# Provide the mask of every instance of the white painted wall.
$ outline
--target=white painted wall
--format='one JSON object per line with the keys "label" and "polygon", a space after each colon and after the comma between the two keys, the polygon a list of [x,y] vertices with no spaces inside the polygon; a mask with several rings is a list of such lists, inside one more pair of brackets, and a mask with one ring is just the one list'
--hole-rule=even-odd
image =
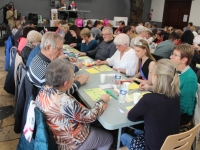
{"label": "white painted wall", "polygon": [[195,0],[193,1],[192,2],[191,9],[190,13],[189,22],[194,22],[192,23],[196,26],[200,26],[200,21],[199,17],[200,11],[199,10],[200,4],[200,0]]}
{"label": "white painted wall", "polygon": [[[151,5],[151,9],[153,9],[152,16],[152,21],[161,22],[162,22],[164,10],[164,6],[165,0],[152,0]],[[199,12],[200,0],[193,0],[192,2],[191,9],[190,13],[189,22],[194,22],[192,23],[196,26],[200,26]]]}
{"label": "white painted wall", "polygon": [[164,10],[164,6],[165,0],[152,0],[151,5],[151,9],[153,9],[152,16],[152,21],[161,22],[162,22]]}

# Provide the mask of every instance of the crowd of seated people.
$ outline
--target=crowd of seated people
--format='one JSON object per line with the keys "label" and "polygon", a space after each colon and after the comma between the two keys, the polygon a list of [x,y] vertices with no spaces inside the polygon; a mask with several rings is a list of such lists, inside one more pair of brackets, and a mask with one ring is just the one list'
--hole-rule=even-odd
{"label": "crowd of seated people", "polygon": [[[16,43],[20,39],[19,45],[17,46],[19,54],[22,58],[23,63],[27,66],[27,72],[26,79],[38,89],[36,100],[37,107],[45,114],[47,123],[52,131],[59,149],[86,149],[91,146],[90,149],[102,149],[109,150],[114,138],[109,132],[90,126],[90,123],[94,121],[103,113],[110,98],[108,95],[102,95],[99,101],[95,103],[94,107],[89,109],[73,97],[80,87],[87,83],[89,75],[84,74],[76,75],[75,73],[82,68],[82,63],[78,62],[73,64],[71,63],[72,59],[63,54],[63,44],[67,44],[72,47],[78,50],[79,56],[87,56],[94,59],[96,65],[107,65],[118,71],[126,76],[130,77],[129,80],[139,83],[140,90],[148,90],[153,92],[144,96],[129,112],[127,118],[131,121],[135,121],[139,118],[143,117],[145,124],[144,132],[138,135],[122,134],[121,139],[122,143],[130,149],[134,149],[139,144],[143,150],[146,146],[151,149],[159,149],[167,136],[173,134],[179,133],[180,126],[189,124],[193,118],[196,99],[197,86],[196,68],[196,64],[200,62],[200,57],[198,53],[200,49],[198,34],[196,40],[193,25],[185,31],[166,26],[164,30],[158,29],[156,24],[152,25],[148,22],[143,25],[135,23],[126,26],[123,21],[119,22],[119,27],[115,33],[112,28],[107,26],[103,27],[103,22],[96,20],[93,27],[91,19],[82,30],[75,25],[70,25],[65,21],[59,21],[57,32],[48,32],[42,35],[28,22],[16,32],[14,38]],[[164,58],[158,61],[153,57],[151,49],[152,44],[156,46],[154,54]],[[58,111],[61,115],[61,123],[53,119]],[[99,43],[95,38],[96,34],[100,36],[104,39]],[[62,130],[70,134],[63,135]],[[151,132],[156,133],[152,139]],[[89,144],[95,143],[94,147]],[[168,126],[173,126],[173,128],[168,128]],[[159,107],[154,108],[155,104]],[[73,117],[77,115],[78,119]],[[64,128],[65,124],[68,127]]]}

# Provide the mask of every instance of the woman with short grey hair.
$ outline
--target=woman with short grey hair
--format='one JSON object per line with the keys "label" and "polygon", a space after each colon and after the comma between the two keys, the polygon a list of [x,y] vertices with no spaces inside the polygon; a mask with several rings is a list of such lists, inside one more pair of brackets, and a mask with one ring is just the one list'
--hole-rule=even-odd
{"label": "woman with short grey hair", "polygon": [[36,104],[39,108],[45,115],[46,121],[53,133],[59,150],[74,149],[78,150],[99,149],[109,150],[113,140],[112,134],[108,132],[98,128],[90,127],[90,123],[93,122],[103,113],[110,98],[107,94],[102,95],[100,99],[95,103],[93,108],[89,109],[84,106],[78,102],[75,98],[71,96],[66,94],[66,92],[72,85],[74,81],[74,69],[71,63],[64,59],[54,59],[48,66],[45,75],[46,85],[42,87],[36,99]]}
{"label": "woman with short grey hair", "polygon": [[114,70],[118,70],[122,73],[124,73],[128,76],[133,76],[137,73],[136,72],[138,65],[138,58],[135,53],[135,52],[129,45],[130,40],[129,36],[123,33],[120,34],[115,37],[114,42],[116,46],[117,50],[114,55],[110,58],[109,58],[104,61],[97,60],[96,63],[98,65],[104,64],[107,65],[112,66]]}

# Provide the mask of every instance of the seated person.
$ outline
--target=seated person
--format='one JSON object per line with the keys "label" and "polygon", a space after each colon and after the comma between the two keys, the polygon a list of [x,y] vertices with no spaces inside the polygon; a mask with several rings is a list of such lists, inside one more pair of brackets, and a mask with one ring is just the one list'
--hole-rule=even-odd
{"label": "seated person", "polygon": [[131,28],[128,24],[126,27],[125,25],[123,29],[122,27],[122,33],[124,33],[128,35],[130,37],[131,32]]}
{"label": "seated person", "polygon": [[185,125],[189,123],[192,119],[196,102],[196,94],[198,87],[197,83],[197,79],[196,75],[193,70],[189,66],[192,60],[194,53],[193,47],[188,44],[182,44],[174,47],[174,50],[170,58],[178,66],[178,70],[182,72],[181,73],[179,76],[180,80],[180,89],[181,93],[180,96],[181,116],[180,123],[181,125]]}
{"label": "seated person", "polygon": [[[52,60],[59,58],[66,58],[62,51],[63,47],[63,42],[64,42],[63,38],[54,32],[48,32],[44,34],[42,38],[40,48],[41,46],[41,51],[34,57],[30,64],[29,69],[27,72],[27,76],[30,82],[34,85],[40,89],[45,83],[45,72],[47,68],[47,67]],[[88,75],[80,75],[76,77],[72,87],[68,91],[67,93],[69,94],[73,94],[79,87],[87,81],[88,77]]]}
{"label": "seated person", "polygon": [[31,51],[29,55],[26,63],[26,67],[29,68],[31,62],[34,57],[39,53],[41,49],[40,48],[40,44],[39,44],[32,50]]}
{"label": "seated person", "polygon": [[34,48],[41,42],[42,36],[38,31],[33,30],[29,32],[27,36],[27,42],[26,46],[22,49],[21,56],[24,63],[25,65],[27,62],[27,60],[32,49]]}
{"label": "seated person", "polygon": [[100,21],[96,20],[94,23],[93,28],[92,26],[91,32],[94,38],[98,35],[101,35],[101,28],[103,27],[103,23]]}
{"label": "seated person", "polygon": [[145,28],[150,29],[151,27],[151,23],[149,22],[145,22],[144,27],[147,27]]}
{"label": "seated person", "polygon": [[102,95],[100,99],[95,103],[93,108],[89,109],[80,103],[73,97],[65,93],[72,85],[74,81],[74,77],[73,66],[69,61],[62,59],[56,59],[49,64],[46,71],[45,76],[46,84],[41,89],[35,101],[37,106],[45,115],[47,123],[52,131],[57,144],[59,150],[67,150],[72,149],[76,150],[91,149],[98,149],[109,150],[109,149],[113,141],[112,133],[111,135],[108,131],[93,127],[90,127],[90,123],[94,122],[104,111],[109,100],[110,96],[107,94]]}
{"label": "seated person", "polygon": [[62,35],[63,33],[62,34],[63,31],[61,29],[62,25],[66,24],[66,21],[62,20],[61,19],[58,23],[58,27],[56,31],[57,34]]}
{"label": "seated person", "polygon": [[131,39],[136,37],[137,36],[136,31],[136,27],[139,25],[137,23],[134,23],[130,24],[131,28],[131,32],[130,37]]}
{"label": "seated person", "polygon": [[22,25],[21,29],[20,27],[14,36],[13,39],[14,37],[14,42],[16,47],[18,47],[19,43],[19,39],[22,37],[24,28],[27,27],[34,27],[34,24],[32,20],[27,20],[24,25],[23,27]]}
{"label": "seated person", "polygon": [[154,52],[154,54],[162,57],[167,58],[169,59],[171,55],[172,51],[173,52],[175,44],[176,46],[180,38],[177,34],[178,33],[172,32],[173,33],[169,34],[169,39],[158,44]]}
{"label": "seated person", "polygon": [[148,43],[151,44],[153,41],[154,40],[152,31],[148,29],[146,32],[146,38]]}
{"label": "seated person", "polygon": [[143,26],[137,26],[136,29],[137,36],[136,37],[131,39],[130,45],[133,49],[134,48],[135,40],[137,41],[141,39],[146,39],[146,31],[147,29]]}
{"label": "seated person", "polygon": [[[73,11],[77,10],[76,4],[75,4],[74,0],[72,0],[70,5],[68,6],[68,10],[75,10]],[[77,18],[78,17],[76,12],[69,12],[69,18]]]}
{"label": "seated person", "polygon": [[164,40],[164,32],[162,30],[158,30],[156,34],[156,38],[153,42],[157,44],[158,44]]}
{"label": "seated person", "polygon": [[[57,9],[63,9],[60,7],[66,7],[65,0],[60,0],[60,5],[56,6]],[[67,12],[59,12],[59,14],[63,17],[62,20],[66,20],[68,16]]]}
{"label": "seated person", "polygon": [[82,39],[80,35],[80,31],[79,27],[75,26],[77,25],[72,25],[72,27],[71,25],[69,29],[71,34],[73,38],[73,40],[71,44],[70,42],[70,46],[76,48],[74,49],[80,50],[80,47],[78,47],[77,48],[76,43],[81,43]]}
{"label": "seated person", "polygon": [[111,58],[107,58],[105,61],[97,60],[95,63],[98,65],[104,64],[107,65],[112,66],[114,70],[118,70],[122,73],[124,73],[128,76],[133,76],[137,73],[136,72],[138,65],[138,59],[136,55],[134,50],[130,47],[129,46],[130,40],[129,36],[123,33],[122,33],[118,35],[117,35],[115,39],[114,38],[114,43],[116,46],[117,50]]}
{"label": "seated person", "polygon": [[179,77],[177,73],[175,65],[169,60],[165,59],[160,59],[157,63],[152,72],[152,82],[154,86],[153,89],[153,93],[149,93],[144,95],[139,101],[128,113],[127,118],[131,121],[136,121],[142,117],[144,120],[145,126],[145,130],[143,134],[134,137],[126,133],[121,135],[121,140],[123,145],[128,147],[128,149],[134,150],[138,149],[139,150],[149,149],[154,150],[160,150],[167,136],[174,134],[179,134],[180,106],[180,98],[179,93],[180,95],[179,84]]}
{"label": "seated person", "polygon": [[139,70],[133,78],[130,78],[131,80],[139,82],[145,82],[151,85],[152,83],[152,71],[156,64],[156,61],[152,55],[151,55],[149,46],[147,42],[144,40],[142,39],[138,41],[135,41],[134,48],[136,54],[139,59]]}
{"label": "seated person", "polygon": [[89,21],[88,19],[87,24],[84,28],[88,28],[90,31],[92,29],[93,23],[90,19]]}
{"label": "seated person", "polygon": [[[180,125],[184,125],[188,124],[191,120],[193,116],[195,106],[196,102],[196,92],[198,87],[197,84],[197,79],[196,75],[189,65],[191,63],[194,52],[193,48],[190,45],[186,44],[179,44],[181,45],[176,45],[174,48],[174,50],[170,58],[171,58],[171,61],[175,63],[177,65],[177,69],[180,74],[179,76],[180,82],[180,84],[179,88],[181,92],[180,93]],[[140,89],[143,90],[152,90],[154,87],[146,83],[141,83],[140,85]]]}
{"label": "seated person", "polygon": [[180,38],[178,41],[177,45],[180,45],[181,43],[181,38],[183,34],[183,31],[179,29],[176,29],[175,31]]}
{"label": "seated person", "polygon": [[112,57],[113,55],[116,51],[116,47],[114,43],[113,42],[113,32],[112,28],[108,27],[104,27],[106,28],[103,28],[102,35],[104,40],[93,50],[92,50],[85,52],[80,52],[79,54],[80,56],[84,56],[86,55],[94,59],[94,60],[98,60],[98,59],[102,61],[106,60],[108,58]]}
{"label": "seated person", "polygon": [[122,33],[122,28],[124,28],[125,24],[125,22],[123,21],[119,21],[119,27],[115,30],[114,34],[118,34]]}
{"label": "seated person", "polygon": [[13,29],[12,30],[12,35],[14,38],[14,36],[21,27],[22,27],[21,22],[22,21],[17,20],[16,22],[15,20],[15,25]]}
{"label": "seated person", "polygon": [[21,54],[22,49],[26,46],[27,42],[27,37],[28,33],[32,30],[35,30],[36,32],[36,28],[32,27],[25,27],[23,30],[23,32],[22,37],[19,39],[18,52],[20,56]]}
{"label": "seated person", "polygon": [[164,30],[164,40],[163,38],[164,42],[166,40],[168,40],[169,36],[169,29],[168,28],[170,27],[166,26],[165,25],[163,32]]}
{"label": "seated person", "polygon": [[65,42],[64,40],[64,44],[68,44],[68,45],[72,43],[73,41],[73,37],[70,31],[69,32],[69,27],[67,23],[61,26],[62,34],[59,34],[60,36],[64,38]]}
{"label": "seated person", "polygon": [[85,52],[95,49],[98,45],[97,41],[92,37],[94,36],[91,36],[91,33],[89,29],[87,28],[85,28],[81,30],[80,35],[82,39],[83,39],[81,43],[74,43],[77,45],[75,46],[79,48],[81,52]]}

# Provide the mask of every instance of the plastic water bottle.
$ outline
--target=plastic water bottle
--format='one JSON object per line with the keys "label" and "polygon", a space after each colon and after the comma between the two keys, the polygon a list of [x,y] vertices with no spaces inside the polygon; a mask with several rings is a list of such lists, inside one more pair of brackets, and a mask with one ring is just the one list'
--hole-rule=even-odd
{"label": "plastic water bottle", "polygon": [[125,103],[127,91],[127,87],[125,85],[121,85],[119,96],[118,101],[119,99],[119,103]]}
{"label": "plastic water bottle", "polygon": [[120,85],[121,79],[121,75],[118,69],[116,76],[115,74],[115,84],[118,88]]}

